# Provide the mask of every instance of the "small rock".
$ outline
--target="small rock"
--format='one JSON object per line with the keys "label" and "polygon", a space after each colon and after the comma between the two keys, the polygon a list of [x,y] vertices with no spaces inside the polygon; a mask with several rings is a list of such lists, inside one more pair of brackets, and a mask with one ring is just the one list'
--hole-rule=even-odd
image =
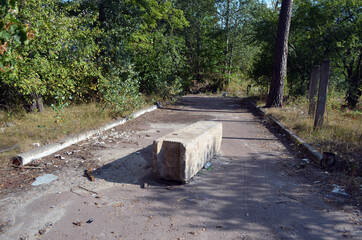
{"label": "small rock", "polygon": [[41,145],[40,143],[34,143],[31,145],[38,147],[42,146]]}
{"label": "small rock", "polygon": [[52,222],[48,222],[45,224],[45,228],[46,226],[48,228],[53,226],[53,223]]}
{"label": "small rock", "polygon": [[58,176],[51,174],[47,174],[40,176],[36,178],[36,180],[30,185],[34,186],[37,186],[45,184],[48,184],[58,179]]}
{"label": "small rock", "polygon": [[42,229],[40,231],[39,229],[39,234],[42,235],[46,232],[44,231],[46,230]]}
{"label": "small rock", "polygon": [[150,185],[148,183],[144,183],[142,187],[145,189],[147,189]]}
{"label": "small rock", "polygon": [[307,163],[310,163],[309,159],[305,159],[307,158],[301,160],[305,162]]}
{"label": "small rock", "polygon": [[301,162],[303,163],[297,164],[296,163],[295,168],[298,170],[304,169],[307,165],[305,162]]}
{"label": "small rock", "polygon": [[6,125],[8,127],[14,127],[16,125],[14,123],[6,122],[5,126]]}
{"label": "small rock", "polygon": [[77,226],[81,226],[82,224],[82,222],[80,221],[76,221],[72,223],[73,225]]}
{"label": "small rock", "polygon": [[162,104],[158,102],[154,103],[156,104],[158,108],[162,108]]}
{"label": "small rock", "polygon": [[59,154],[58,154],[53,157],[58,158],[60,158],[58,159],[64,160],[65,158]]}
{"label": "small rock", "polygon": [[89,223],[91,223],[95,220],[91,218],[85,223],[91,224]]}
{"label": "small rock", "polygon": [[210,170],[212,164],[210,163],[212,162],[208,162],[204,165],[204,169]]}
{"label": "small rock", "polygon": [[339,187],[338,185],[334,184],[333,187],[334,185],[334,190],[333,188],[332,193],[340,194],[345,196],[349,196],[350,195],[346,193],[344,189]]}

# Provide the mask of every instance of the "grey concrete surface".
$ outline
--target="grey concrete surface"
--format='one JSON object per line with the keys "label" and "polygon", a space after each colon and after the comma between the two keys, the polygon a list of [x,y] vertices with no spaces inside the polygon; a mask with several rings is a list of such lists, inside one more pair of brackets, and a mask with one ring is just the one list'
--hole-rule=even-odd
{"label": "grey concrete surface", "polygon": [[[194,239],[361,239],[362,232],[360,211],[354,207],[344,204],[336,206],[329,201],[335,199],[343,202],[345,196],[333,195],[328,183],[317,181],[307,173],[313,170],[312,165],[297,171],[291,169],[291,163],[300,161],[290,151],[290,143],[266,127],[262,119],[253,113],[246,104],[239,99],[204,96],[184,96],[179,107],[170,107],[154,111],[71,147],[87,154],[84,158],[69,157],[65,166],[54,172],[59,178],[51,183],[7,194],[0,199],[0,214],[1,224],[0,239]],[[223,139],[220,152],[211,160],[212,165],[210,170],[203,169],[185,185],[180,185],[159,181],[155,178],[152,168],[152,144],[154,140],[169,133],[201,120],[221,122],[223,126]],[[96,182],[90,182],[84,175],[85,163],[94,166]],[[55,158],[50,156],[43,161],[51,161]]]}
{"label": "grey concrete surface", "polygon": [[153,160],[154,170],[158,178],[166,180],[176,181],[184,183],[188,182],[206,163],[208,161],[220,150],[222,139],[222,123],[209,121],[201,121],[168,134],[154,141],[153,146]]}
{"label": "grey concrete surface", "polygon": [[259,107],[254,103],[253,102],[249,102],[256,110],[259,114],[271,124],[278,128],[278,132],[279,131],[285,135],[286,135],[287,139],[294,143],[296,146],[298,148],[311,158],[316,164],[320,164],[320,162],[323,158],[321,153],[320,153],[310,145],[291,131],[289,130],[284,126],[277,120],[272,116],[267,114],[264,110]]}

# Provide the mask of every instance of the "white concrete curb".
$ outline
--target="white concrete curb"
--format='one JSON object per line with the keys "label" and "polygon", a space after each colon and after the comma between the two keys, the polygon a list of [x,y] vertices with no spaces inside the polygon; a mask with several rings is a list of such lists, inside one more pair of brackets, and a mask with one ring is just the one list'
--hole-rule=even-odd
{"label": "white concrete curb", "polygon": [[116,120],[103,126],[98,129],[85,132],[78,135],[74,137],[70,137],[63,139],[58,142],[53,143],[33,149],[29,151],[22,153],[16,156],[11,159],[12,164],[19,165],[25,165],[36,159],[42,158],[65,148],[71,145],[84,140],[90,137],[95,134],[108,130],[119,125],[121,125],[134,118],[136,118],[146,113],[157,109],[157,106],[151,106],[151,107],[137,111],[132,114],[127,118],[119,119],[121,120]]}
{"label": "white concrete curb", "polygon": [[315,149],[310,145],[300,138],[295,134],[291,131],[286,128],[277,120],[272,116],[268,114],[254,103],[252,101],[248,100],[249,103],[255,108],[257,112],[263,116],[268,122],[277,127],[279,131],[286,135],[286,137],[296,145],[299,149],[312,158],[312,160],[318,164],[320,164],[321,159],[323,158],[321,154]]}

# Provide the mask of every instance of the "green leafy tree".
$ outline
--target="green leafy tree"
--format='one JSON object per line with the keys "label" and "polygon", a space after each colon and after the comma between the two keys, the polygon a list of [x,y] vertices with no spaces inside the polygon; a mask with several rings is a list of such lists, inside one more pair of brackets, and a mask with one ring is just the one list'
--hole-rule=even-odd
{"label": "green leafy tree", "polygon": [[[133,81],[135,83],[129,86],[146,93],[158,93],[165,97],[169,95],[177,94],[180,90],[181,81],[180,74],[183,70],[184,66],[184,57],[181,53],[184,49],[184,44],[182,39],[174,33],[188,24],[182,13],[182,11],[175,9],[171,1],[163,1],[149,0],[145,1],[127,0],[125,1],[100,1],[98,5],[100,26],[104,31],[104,35],[98,40],[102,47],[101,61],[104,63],[104,74],[108,80],[114,79],[116,87],[122,81]],[[132,95],[133,102],[138,99],[138,95]],[[104,94],[108,89],[103,87]],[[132,73],[127,76],[127,72]],[[118,79],[121,75],[123,79]],[[138,91],[130,91],[135,93]]]}
{"label": "green leafy tree", "polygon": [[33,39],[33,33],[29,31],[28,33],[27,25],[21,22],[17,17],[19,10],[18,6],[17,1],[13,0],[12,1],[6,0],[2,0],[0,3],[0,65],[0,69],[2,73],[4,73],[9,70],[15,64],[16,60],[19,56],[17,52],[18,47],[29,42],[29,39]]}
{"label": "green leafy tree", "polygon": [[98,46],[95,42],[95,38],[99,32],[96,28],[91,29],[84,26],[95,21],[94,16],[85,15],[80,18],[76,18],[70,15],[69,11],[76,11],[76,3],[72,4],[66,4],[61,1],[43,0],[30,0],[21,2],[19,9],[18,18],[28,26],[32,32],[34,40],[29,43],[17,48],[21,56],[7,78],[3,79],[4,83],[17,88],[20,93],[28,98],[31,103],[32,110],[42,110],[42,98],[43,96],[50,101],[60,94],[62,96],[68,96],[72,95],[80,97],[92,88],[91,83],[83,82],[100,76],[99,68],[95,65],[93,60],[99,50]]}
{"label": "green leafy tree", "polygon": [[254,79],[255,83],[265,89],[269,88],[270,80],[272,77],[272,73],[273,55],[275,46],[275,42],[277,30],[278,17],[278,13],[276,10],[269,8],[264,4],[260,4],[256,9],[254,16],[251,20],[251,27],[252,29],[249,34],[251,43],[254,48],[258,49],[255,55],[253,63],[250,72],[251,77]]}
{"label": "green leafy tree", "polygon": [[175,9],[170,1],[166,1],[162,3],[155,1],[150,1],[149,9],[146,9],[142,17],[144,23],[142,28],[141,28],[133,34],[129,47],[132,51],[133,58],[132,59],[138,72],[140,77],[141,91],[147,93],[157,93],[166,98],[170,96],[176,95],[181,92],[182,78],[182,74],[185,68],[185,57],[182,53],[186,47],[183,39],[176,34],[189,24],[184,17],[182,11]]}
{"label": "green leafy tree", "polygon": [[[328,58],[332,59],[331,85],[340,91],[345,93],[347,102],[350,107],[355,107],[361,95],[361,34],[361,6],[359,1],[343,0],[334,1],[328,0],[314,1],[310,0],[306,1],[296,0],[294,8],[289,41],[288,72],[288,79],[287,83],[290,95],[304,95],[309,85],[309,80],[311,71],[314,65],[320,64],[323,59]],[[270,39],[276,32],[275,9],[264,8],[260,17],[255,19],[253,39],[256,46],[260,48],[260,53],[257,57],[253,69],[253,76],[265,85],[265,80],[271,77],[271,68],[266,66],[271,66],[271,49],[275,46]]]}
{"label": "green leafy tree", "polygon": [[217,8],[214,0],[197,1],[195,0],[181,0],[176,2],[176,6],[183,11],[186,18],[190,25],[182,31],[182,35],[185,41],[186,48],[185,53],[188,63],[188,71],[192,74],[194,79],[201,81],[204,75],[212,73],[217,74],[221,74],[223,68],[222,64],[223,60],[224,45],[222,42],[222,35],[220,30],[217,26],[219,19],[217,15]]}
{"label": "green leafy tree", "polygon": [[8,76],[13,69],[16,63],[17,59],[21,58],[21,53],[19,53],[18,48],[22,45],[29,43],[30,40],[34,38],[34,34],[29,27],[18,19],[18,14],[19,10],[17,1],[2,0],[0,3],[0,104],[15,105],[19,103],[19,99],[17,95],[17,91],[15,87],[7,85],[4,81]]}

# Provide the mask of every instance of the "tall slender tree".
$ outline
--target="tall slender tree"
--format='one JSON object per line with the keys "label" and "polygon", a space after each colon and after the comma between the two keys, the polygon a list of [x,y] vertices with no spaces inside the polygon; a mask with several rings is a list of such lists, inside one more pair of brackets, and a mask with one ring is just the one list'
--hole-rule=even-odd
{"label": "tall slender tree", "polygon": [[272,79],[270,85],[270,89],[266,105],[265,107],[281,107],[282,105],[284,90],[287,67],[288,45],[289,32],[291,20],[293,0],[283,0],[279,16],[279,20],[278,25],[276,42],[273,68]]}

